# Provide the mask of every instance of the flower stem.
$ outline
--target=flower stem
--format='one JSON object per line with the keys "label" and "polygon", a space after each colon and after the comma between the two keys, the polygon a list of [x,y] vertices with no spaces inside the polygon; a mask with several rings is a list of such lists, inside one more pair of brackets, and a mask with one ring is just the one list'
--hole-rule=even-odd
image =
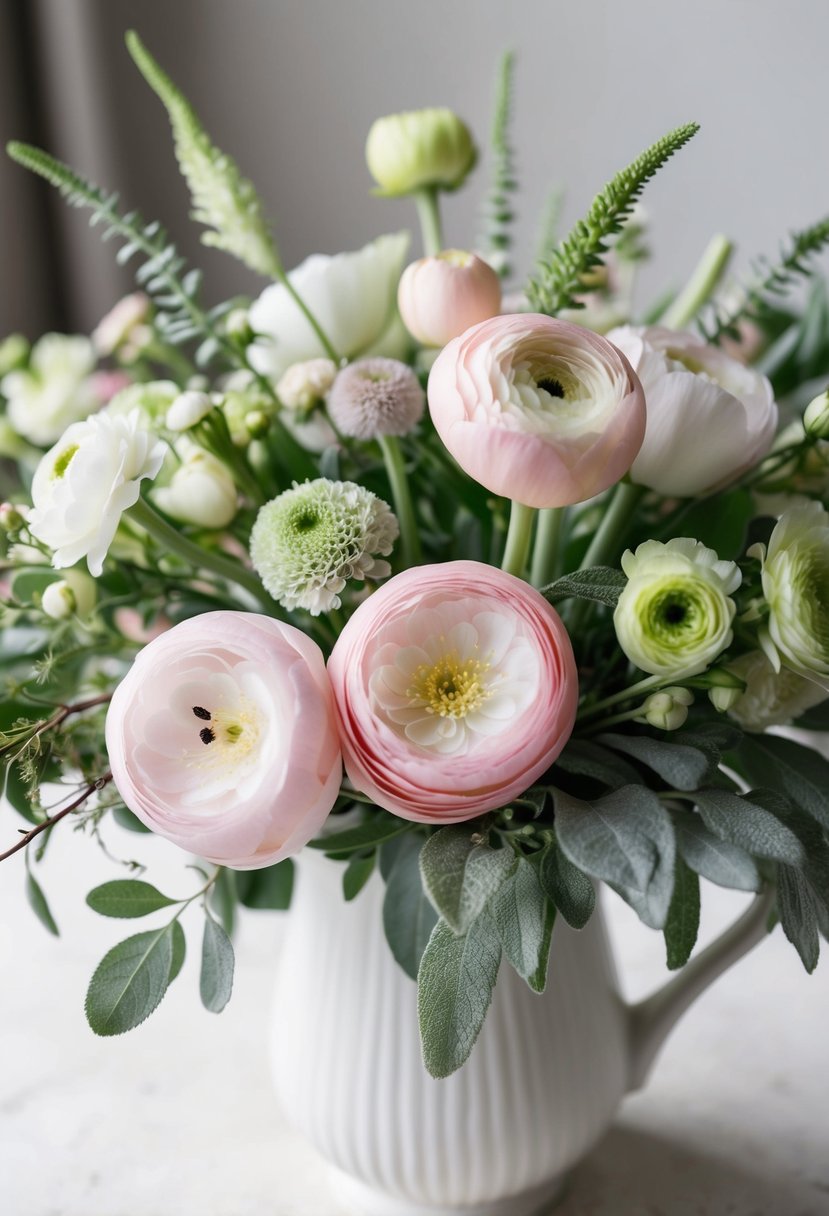
{"label": "flower stem", "polygon": [[660,324],[668,328],[679,329],[689,324],[708,300],[718,285],[726,269],[733,250],[733,244],[724,236],[718,234],[711,239],[691,277],[687,284],[662,317]]}
{"label": "flower stem", "polygon": [[620,702],[637,698],[644,693],[648,693],[672,682],[671,678],[659,675],[651,675],[636,683],[595,703],[580,713],[578,718],[580,722]]}
{"label": "flower stem", "polygon": [[280,265],[277,275],[278,278],[313,330],[329,358],[339,365],[341,358],[323,329],[293,285],[288,274]]}
{"label": "flower stem", "polygon": [[631,515],[644,491],[644,487],[623,481],[617,485],[600,524],[580,565],[582,570],[601,565],[611,559],[616,560],[619,540],[629,522]]}
{"label": "flower stem", "polygon": [[536,510],[513,500],[511,506],[510,519],[501,569],[518,577],[522,577],[526,566],[533,524]]}
{"label": "flower stem", "polygon": [[235,584],[244,590],[273,614],[275,606],[268,596],[256,575],[243,567],[240,563],[197,545],[188,539],[156,512],[146,499],[139,498],[138,502],[128,511],[128,516],[167,550],[176,554],[197,569],[211,570],[221,578]]}
{"label": "flower stem", "polygon": [[394,436],[380,435],[378,439],[391,489],[395,510],[401,530],[401,544],[404,563],[407,568],[420,564],[422,559],[419,535],[409,485],[402,453],[398,439]]}
{"label": "flower stem", "polygon": [[567,508],[548,508],[540,510],[538,516],[538,523],[533,550],[530,582],[536,587],[541,587],[552,581],[558,573],[559,554],[566,509]]}
{"label": "flower stem", "polygon": [[414,194],[421,229],[424,252],[426,256],[432,256],[438,254],[443,247],[443,241],[442,228],[437,187],[425,187]]}

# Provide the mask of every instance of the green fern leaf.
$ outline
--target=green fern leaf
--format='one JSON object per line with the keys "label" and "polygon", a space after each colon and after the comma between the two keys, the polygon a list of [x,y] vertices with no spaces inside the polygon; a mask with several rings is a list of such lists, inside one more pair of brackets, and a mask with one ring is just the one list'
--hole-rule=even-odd
{"label": "green fern leaf", "polygon": [[508,253],[512,246],[512,225],[514,215],[509,196],[518,189],[514,173],[514,155],[509,132],[512,115],[512,101],[515,57],[513,52],[509,51],[503,55],[498,70],[495,103],[491,134],[492,180],[484,205],[484,231],[478,243],[479,247],[503,279],[512,272]]}

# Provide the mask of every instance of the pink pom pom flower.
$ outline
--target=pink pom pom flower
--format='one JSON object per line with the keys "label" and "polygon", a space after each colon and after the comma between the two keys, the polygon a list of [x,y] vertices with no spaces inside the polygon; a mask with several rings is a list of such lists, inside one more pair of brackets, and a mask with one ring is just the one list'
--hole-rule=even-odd
{"label": "pink pom pom flower", "polygon": [[263,615],[220,610],[192,618],[162,634],[143,649],[113,696],[106,721],[106,742],[115,783],[126,805],[148,828],[209,861],[239,869],[263,868],[295,853],[318,831],[336,800],[341,780],[341,763],[331,691],[320,649],[302,631]]}
{"label": "pink pom pom flower", "polygon": [[428,388],[429,408],[436,428],[447,449],[470,476],[492,492],[536,508],[558,507],[587,500],[618,482],[629,469],[643,441],[645,430],[645,401],[642,387],[626,358],[604,338],[581,327],[536,313],[497,316],[474,326],[445,346],[432,367]]}
{"label": "pink pom pom flower", "polygon": [[539,593],[521,580],[482,563],[459,561],[410,569],[394,577],[358,608],[337,639],[328,667],[335,698],[346,770],[352,783],[382,807],[406,819],[430,823],[457,823],[501,806],[527,789],[555,760],[572,732],[578,696],[578,681],[571,643],[559,616]]}
{"label": "pink pom pom flower", "polygon": [[447,250],[436,255],[423,258],[410,264],[403,273],[398,288],[398,308],[405,325],[415,338],[425,346],[441,347],[473,325],[499,314],[501,306],[501,287],[499,277],[489,264],[476,255],[457,250]]}

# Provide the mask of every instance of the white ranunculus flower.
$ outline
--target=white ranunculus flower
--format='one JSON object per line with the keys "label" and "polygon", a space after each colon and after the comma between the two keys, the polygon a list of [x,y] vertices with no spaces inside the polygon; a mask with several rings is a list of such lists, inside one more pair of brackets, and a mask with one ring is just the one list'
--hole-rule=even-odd
{"label": "white ranunculus flower", "polygon": [[745,682],[745,690],[727,711],[745,731],[762,732],[770,727],[788,725],[808,710],[826,699],[829,693],[814,682],[786,668],[775,669],[764,652],[757,650],[740,657],[728,665],[728,669]]}
{"label": "white ranunculus flower", "polygon": [[7,416],[16,432],[32,443],[42,446],[55,442],[69,425],[85,418],[100,407],[101,400],[91,376],[96,360],[94,349],[88,338],[51,333],[45,335],[33,346],[27,369],[9,372],[0,382],[0,390],[7,399]]}
{"label": "white ranunculus flower", "polygon": [[226,466],[216,457],[190,442],[180,440],[175,447],[183,461],[167,486],[156,488],[151,495],[159,508],[174,519],[206,528],[221,528],[227,526],[235,516],[238,504],[236,486]]}
{"label": "white ranunculus flower", "polygon": [[810,501],[784,512],[774,528],[767,548],[757,544],[748,553],[761,559],[763,592],[769,607],[768,631],[761,634],[760,641],[774,669],[779,671],[782,664],[829,691],[829,514],[818,502]]}
{"label": "white ranunculus flower", "polygon": [[[380,353],[397,358],[405,353],[410,340],[396,313],[396,292],[409,242],[408,233],[383,235],[359,250],[331,256],[314,254],[289,273],[290,281],[340,356],[352,358],[369,353]],[[292,364],[326,355],[321,342],[283,284],[269,285],[249,309],[249,323],[258,336],[247,352],[252,366],[260,373],[278,380]]]}
{"label": "white ranunculus flower", "polygon": [[605,336],[628,358],[643,385],[647,406],[647,428],[644,442],[630,470],[631,481],[670,497],[689,497],[714,491],[732,482],[769,452],[777,428],[778,412],[769,380],[693,334],[656,327],[639,328],[627,326],[612,330]]}
{"label": "white ranunculus flower", "polygon": [[29,521],[29,529],[36,538],[53,550],[53,565],[56,569],[72,566],[85,557],[91,574],[100,575],[105,557],[119,524],[121,514],[139,500],[141,479],[156,477],[164,460],[167,447],[141,425],[140,414],[137,410],[125,416],[111,416],[107,411],[71,425],[39,463],[32,482],[33,509]]}

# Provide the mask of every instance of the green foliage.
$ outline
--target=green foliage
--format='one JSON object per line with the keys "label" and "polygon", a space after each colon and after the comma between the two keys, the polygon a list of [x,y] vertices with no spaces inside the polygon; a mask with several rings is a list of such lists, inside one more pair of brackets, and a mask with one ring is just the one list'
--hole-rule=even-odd
{"label": "green foliage", "polygon": [[746,795],[739,795],[720,789],[697,790],[694,799],[705,826],[717,836],[760,858],[797,866],[802,865],[805,860],[805,850],[797,836],[768,805],[769,797],[753,791]]}
{"label": "green foliage", "polygon": [[85,1008],[88,1021],[94,1033],[104,1036],[121,1034],[139,1025],[155,1010],[166,992],[170,979],[173,961],[173,924],[158,930],[140,933],[121,942],[106,954],[93,975],[87,992]]}
{"label": "green foliage", "polygon": [[595,198],[585,218],[577,223],[571,232],[559,245],[550,258],[539,265],[535,277],[527,284],[527,293],[533,310],[555,316],[564,309],[581,306],[577,297],[585,291],[584,276],[601,262],[609,236],[619,232],[646,184],[675,152],[684,146],[699,129],[698,124],[691,123],[677,128],[660,139],[615,176]]}
{"label": "green foliage", "polygon": [[202,236],[203,243],[223,250],[235,256],[251,269],[271,278],[278,277],[282,272],[280,260],[265,218],[263,205],[252,183],[242,176],[233,160],[213,145],[190,103],[153,58],[133,30],[125,35],[129,52],[147,82],[160,98],[168,113],[174,137],[176,154],[181,171],[189,187],[194,207],[192,218],[211,229]]}
{"label": "green foliage", "polygon": [[179,902],[165,896],[149,883],[137,880],[115,880],[100,885],[88,893],[86,901],[90,908],[103,916],[121,918],[139,918]]}
{"label": "green foliage", "polygon": [[583,929],[592,915],[596,905],[596,893],[593,883],[578,867],[573,864],[557,846],[551,845],[538,854],[534,855],[531,860],[537,865],[539,881],[545,894],[572,928]]}
{"label": "green foliage", "polygon": [[211,916],[207,915],[204,928],[200,976],[200,994],[203,1005],[209,1012],[220,1013],[231,998],[234,970],[234,951],[230,939],[224,930]]}
{"label": "green foliage", "polygon": [[26,892],[28,901],[34,913],[49,933],[55,936],[59,936],[59,930],[44,893],[39,884],[30,871],[27,868],[26,877]]}
{"label": "green foliage", "polygon": [[428,839],[421,852],[420,863],[424,888],[438,913],[455,933],[464,933],[481,913],[487,903],[514,870],[517,864],[515,854],[508,848],[494,849],[480,840],[474,828],[462,824],[442,828]]}
{"label": "green foliage", "polygon": [[555,605],[568,598],[572,598],[601,603],[614,608],[627,583],[627,579],[621,570],[609,567],[593,567],[565,575],[542,589],[542,593],[551,604]]}
{"label": "green foliage", "polygon": [[567,773],[588,778],[613,790],[629,784],[636,784],[640,779],[636,769],[612,751],[589,739],[571,738],[556,762],[558,769]]}
{"label": "green foliage", "polygon": [[537,871],[526,858],[519,858],[517,863],[489,900],[488,909],[496,926],[504,954],[515,970],[535,992],[543,992],[546,985],[548,959],[556,909],[548,899],[540,883]]}
{"label": "green foliage", "polygon": [[288,858],[274,865],[256,870],[234,872],[233,877],[238,901],[247,908],[265,910],[287,910],[290,906],[293,890],[295,868],[292,859]]}
{"label": "green foliage", "polygon": [[751,783],[774,791],[784,796],[809,815],[826,830],[829,830],[829,762],[817,752],[792,740],[770,734],[759,736],[748,735],[744,737],[736,751],[736,759],[741,771]]}
{"label": "green foliage", "polygon": [[370,846],[379,844],[412,829],[407,822],[385,812],[377,812],[359,826],[327,833],[309,842],[310,846],[323,851],[327,854],[342,854],[363,849]]}
{"label": "green foliage", "polygon": [[779,865],[777,869],[777,903],[780,919],[785,935],[795,947],[807,972],[811,973],[817,965],[820,949],[818,916],[815,897],[807,881],[797,870],[785,865]]}
{"label": "green foliage", "polygon": [[176,919],[172,924],[172,958],[168,983],[172,983],[182,969],[186,955],[186,938],[180,922]]}
{"label": "green foliage", "polygon": [[[381,848],[381,866],[386,876],[386,890],[383,905],[383,922],[385,934],[394,958],[410,978],[416,980],[422,956],[438,917],[423,888],[420,869],[420,854],[423,843],[423,838],[410,832]],[[392,859],[386,871],[384,854],[390,855]]]}
{"label": "green foliage", "polygon": [[698,875],[678,856],[676,861],[673,893],[664,930],[668,968],[674,970],[683,967],[689,959],[697,940],[700,917],[700,887]]}
{"label": "green foliage", "polygon": [[376,861],[376,849],[364,855],[359,853],[352,854],[343,873],[342,885],[344,898],[347,902],[353,900],[365,886],[374,870]]}
{"label": "green foliage", "polygon": [[707,777],[712,776],[710,758],[700,750],[681,743],[656,738],[649,734],[628,734],[606,733],[598,736],[598,742],[632,757],[653,771],[671,787],[683,791],[697,789]]}
{"label": "green foliage", "polygon": [[699,814],[684,808],[672,808],[671,813],[675,828],[678,853],[687,866],[706,879],[725,888],[758,892],[761,888],[762,882],[756,862],[745,850],[713,833],[706,828]]}
{"label": "green foliage", "polygon": [[509,259],[509,251],[512,245],[511,226],[515,216],[508,196],[517,190],[514,168],[514,154],[510,138],[515,56],[512,51],[506,51],[501,59],[498,70],[494,111],[491,132],[492,179],[484,204],[484,231],[478,243],[483,252],[488,256],[501,278],[508,278],[512,269]]}

